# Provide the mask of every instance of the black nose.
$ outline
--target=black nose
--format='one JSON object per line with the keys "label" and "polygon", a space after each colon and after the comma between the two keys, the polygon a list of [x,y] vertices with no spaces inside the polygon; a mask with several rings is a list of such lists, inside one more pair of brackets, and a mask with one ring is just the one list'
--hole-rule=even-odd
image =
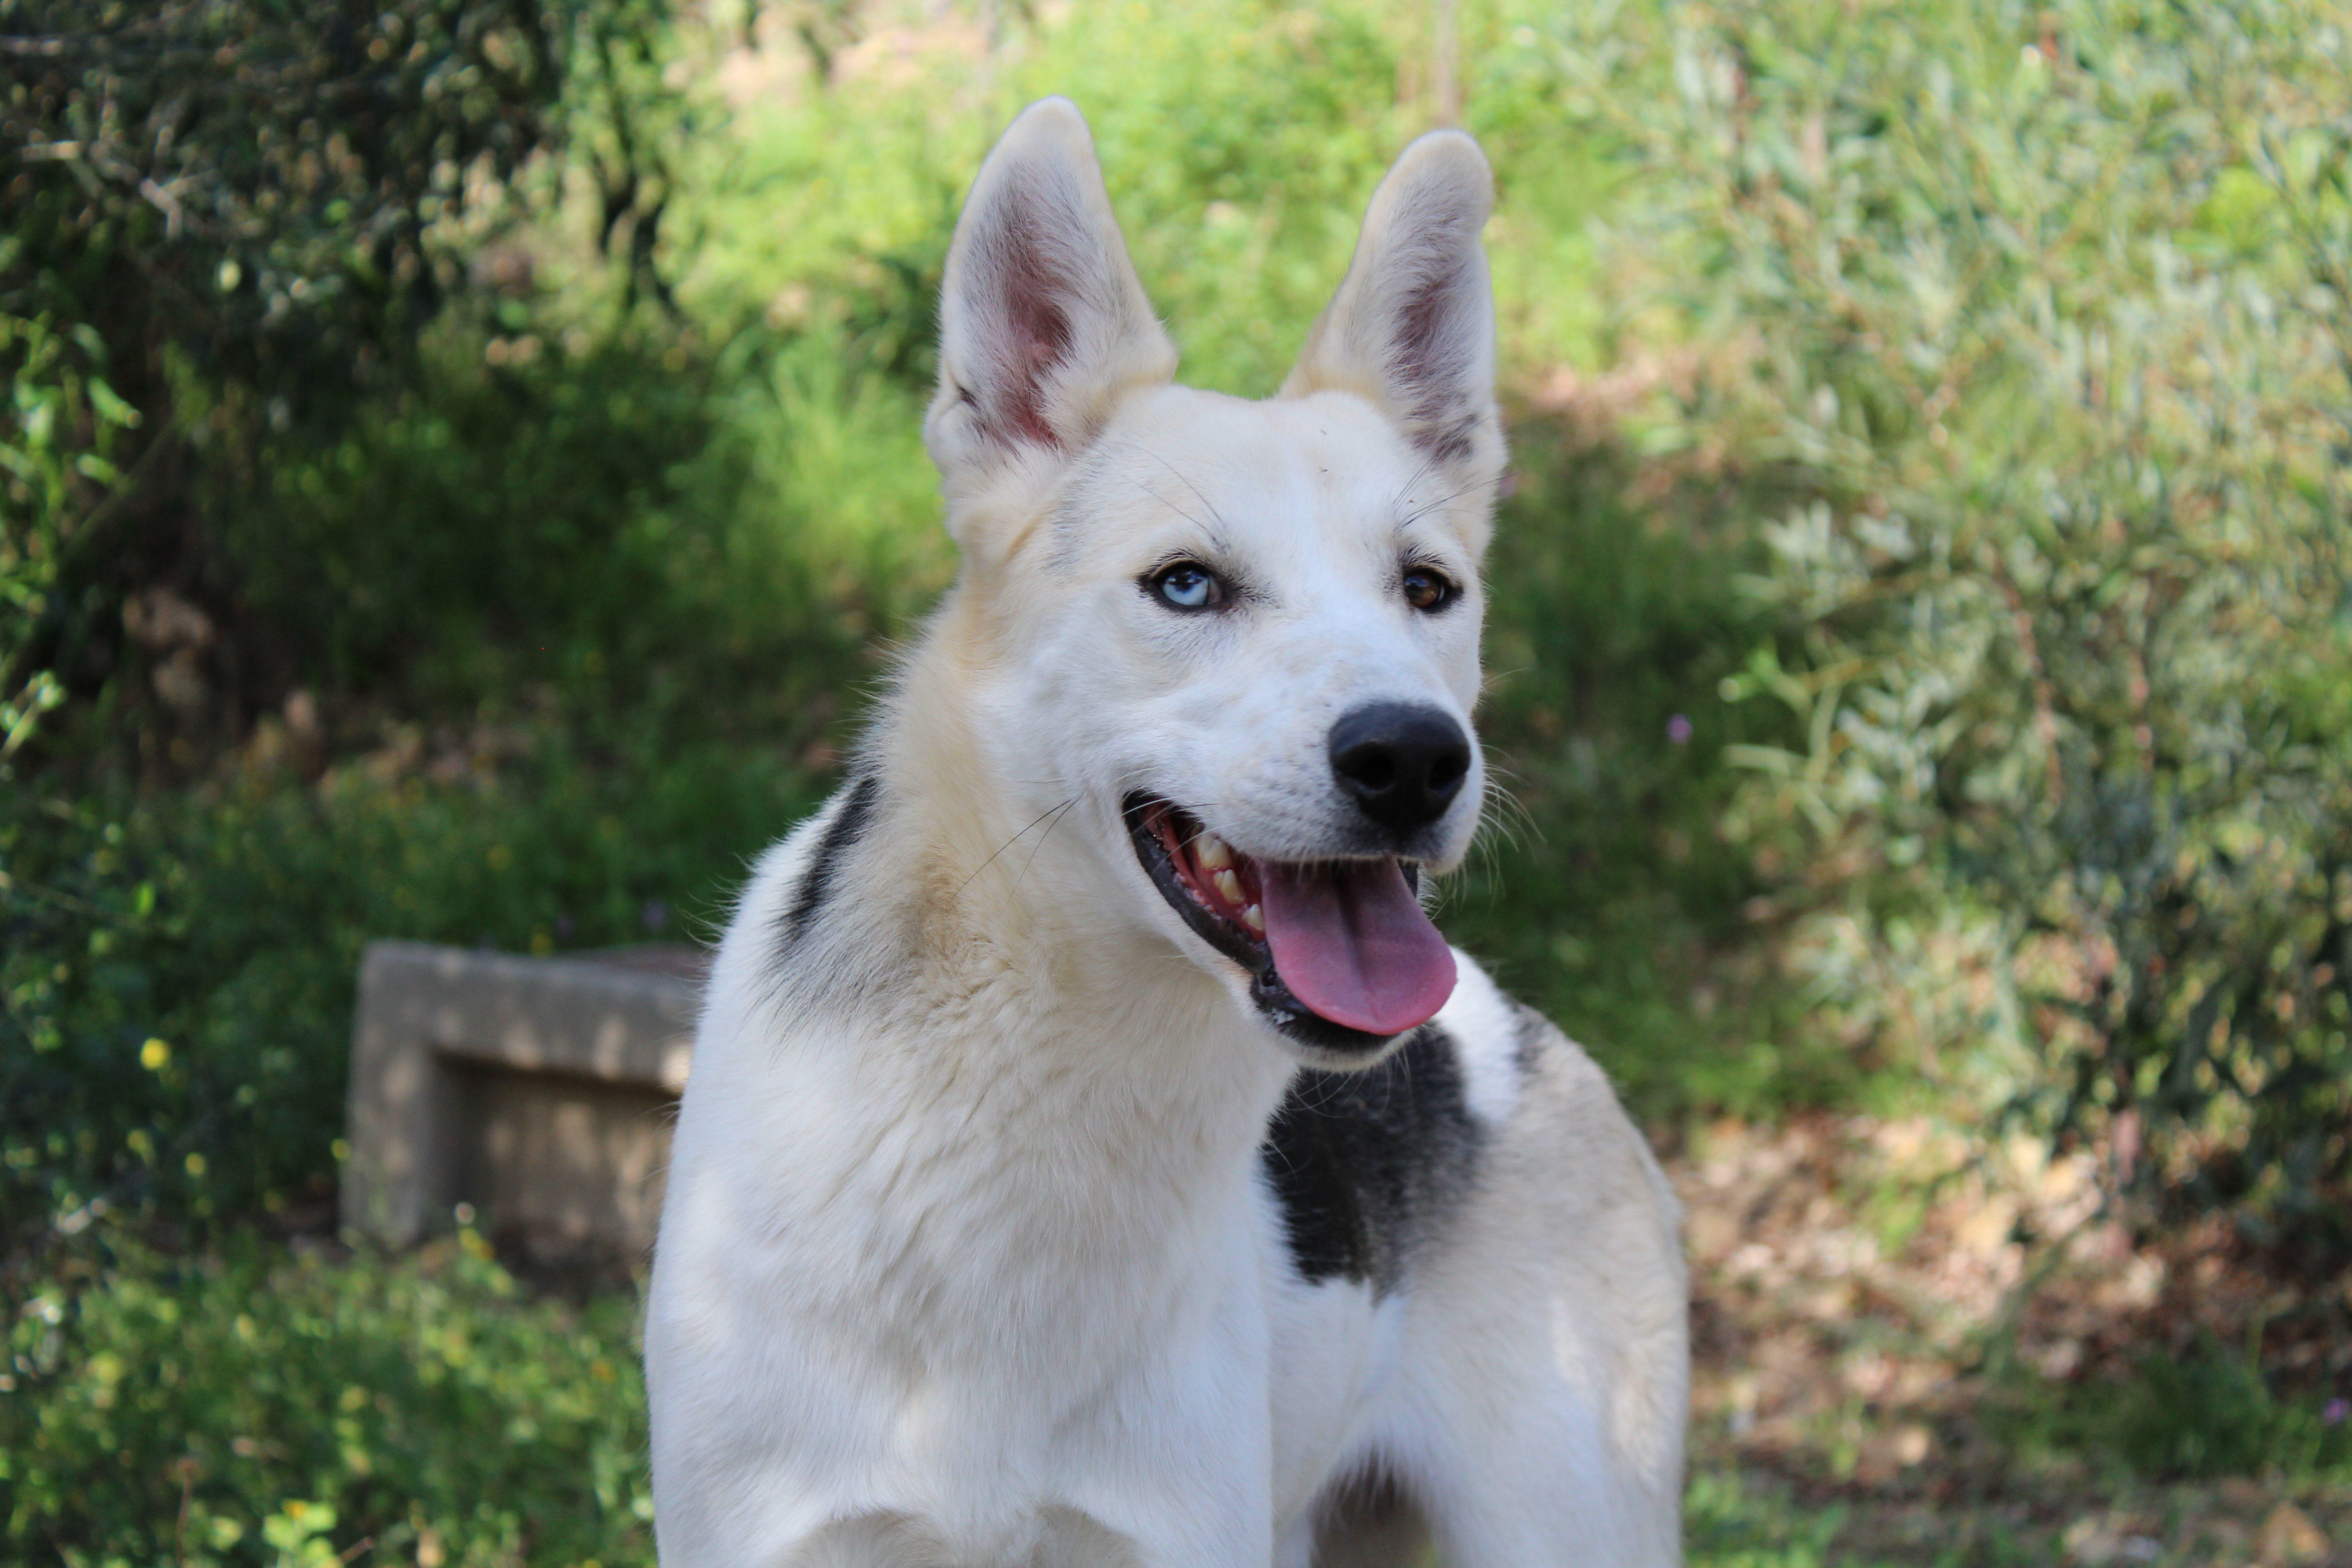
{"label": "black nose", "polygon": [[1344,715],[1331,729],[1328,749],[1339,785],[1371,820],[1399,834],[1423,827],[1444,815],[1459,792],[1471,763],[1470,741],[1458,722],[1437,708],[1398,703],[1373,703]]}

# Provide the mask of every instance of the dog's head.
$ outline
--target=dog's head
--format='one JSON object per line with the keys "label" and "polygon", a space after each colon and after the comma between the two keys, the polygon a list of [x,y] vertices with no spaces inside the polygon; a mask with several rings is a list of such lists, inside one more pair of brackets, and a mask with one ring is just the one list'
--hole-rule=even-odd
{"label": "dog's head", "polygon": [[1307,1060],[1363,1062],[1436,1012],[1454,985],[1453,957],[1417,902],[1421,875],[1457,864],[1477,825],[1485,775],[1469,720],[1479,685],[1480,565],[1505,454],[1493,396],[1493,313],[1479,234],[1492,202],[1488,167],[1467,134],[1437,132],[1409,146],[1376,193],[1349,270],[1278,396],[1258,403],[1174,385],[1175,356],[1130,266],[1083,118],[1058,98],[1032,105],[1007,132],[975,180],[949,255],[941,314],[941,383],[925,426],[964,563],[953,611],[974,705],[1000,773],[1040,812],[1067,811],[1137,912],[1254,1006]]}

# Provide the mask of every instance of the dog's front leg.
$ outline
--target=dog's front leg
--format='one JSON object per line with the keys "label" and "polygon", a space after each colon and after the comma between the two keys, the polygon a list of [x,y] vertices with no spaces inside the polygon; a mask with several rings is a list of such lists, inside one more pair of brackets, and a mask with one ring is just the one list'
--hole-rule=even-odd
{"label": "dog's front leg", "polygon": [[[1136,1454],[1097,1478],[1086,1501],[1071,1509],[1048,1510],[1055,1517],[1036,1568],[1266,1568],[1276,1561],[1270,1491],[1263,1467],[1226,1462],[1202,1464],[1196,1456],[1160,1452],[1158,1468],[1148,1455]],[[1210,1433],[1202,1438],[1229,1460],[1263,1445],[1233,1442],[1230,1434]],[[1156,1479],[1139,1473],[1149,1468],[1162,1468]]]}
{"label": "dog's front leg", "polygon": [[[1272,1411],[1268,1322],[1255,1249],[1244,1239],[1207,1247],[1191,1300],[1176,1304],[1159,1352],[1130,1365],[1083,1417],[1066,1426],[1058,1467],[1076,1482],[1065,1491],[1073,1510],[1128,1544],[1128,1558],[1082,1549],[1044,1561],[1041,1568],[1087,1568],[1131,1563],[1138,1568],[1267,1568],[1275,1562]],[[1248,1237],[1246,1203],[1231,1235]]]}

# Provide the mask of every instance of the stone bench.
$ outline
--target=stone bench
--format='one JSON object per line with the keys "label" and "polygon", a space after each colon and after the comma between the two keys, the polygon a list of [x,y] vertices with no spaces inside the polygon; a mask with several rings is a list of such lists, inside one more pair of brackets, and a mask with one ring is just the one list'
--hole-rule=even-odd
{"label": "stone bench", "polygon": [[404,1247],[453,1226],[463,1204],[485,1230],[539,1257],[641,1257],[653,1238],[675,1106],[686,1080],[708,955],[694,947],[656,946],[539,958],[386,940],[368,944],[362,958],[354,1026],[341,1213],[344,1226],[388,1246]]}

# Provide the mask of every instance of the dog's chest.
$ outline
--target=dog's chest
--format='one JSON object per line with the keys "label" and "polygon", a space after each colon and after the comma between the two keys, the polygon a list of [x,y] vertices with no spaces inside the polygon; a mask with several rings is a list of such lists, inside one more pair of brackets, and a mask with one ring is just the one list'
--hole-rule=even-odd
{"label": "dog's chest", "polygon": [[1460,1047],[1444,1030],[1431,1025],[1370,1070],[1346,1073],[1301,1070],[1268,1124],[1260,1152],[1266,1250],[1276,1258],[1267,1305],[1276,1513],[1304,1510],[1341,1468],[1362,1462],[1400,1388],[1407,1305],[1415,1259],[1441,1242],[1455,1210],[1472,1190],[1486,1129],[1468,1106]]}
{"label": "dog's chest", "polygon": [[1308,1284],[1341,1279],[1369,1287],[1379,1299],[1401,1288],[1414,1253],[1433,1242],[1474,1181],[1484,1129],[1469,1109],[1461,1048],[1443,1028],[1430,1024],[1375,1067],[1349,1073],[1304,1069],[1295,1078],[1267,1128],[1260,1156],[1265,1178],[1278,1200],[1282,1229],[1291,1268]]}

